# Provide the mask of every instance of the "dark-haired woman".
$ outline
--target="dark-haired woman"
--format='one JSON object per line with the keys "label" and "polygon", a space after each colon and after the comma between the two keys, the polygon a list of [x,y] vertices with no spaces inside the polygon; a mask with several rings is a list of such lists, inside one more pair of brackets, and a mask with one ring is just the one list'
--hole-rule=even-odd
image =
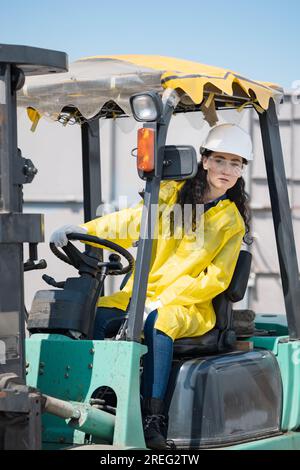
{"label": "dark-haired woman", "polygon": [[[244,166],[252,157],[252,146],[250,136],[238,126],[231,124],[221,124],[212,128],[201,148],[201,160],[197,174],[193,179],[182,182],[162,182],[159,197],[159,212],[157,237],[153,244],[151,267],[148,280],[145,310],[144,339],[149,351],[144,357],[142,383],[144,433],[147,446],[154,449],[163,449],[166,445],[166,420],[164,412],[164,400],[171,368],[173,352],[173,341],[178,338],[200,336],[213,328],[216,320],[212,299],[229,287],[243,240],[249,243],[249,215],[248,200],[242,175]],[[104,216],[82,225],[80,229],[92,235],[109,238],[127,249],[138,239],[142,207],[142,203],[135,207]],[[102,339],[117,331],[126,315],[133,287],[133,275],[122,290],[99,299],[95,328],[95,339]],[[66,226],[54,232],[50,240],[58,246],[66,244],[68,230],[78,232],[78,227]],[[115,234],[109,234],[112,226]]]}

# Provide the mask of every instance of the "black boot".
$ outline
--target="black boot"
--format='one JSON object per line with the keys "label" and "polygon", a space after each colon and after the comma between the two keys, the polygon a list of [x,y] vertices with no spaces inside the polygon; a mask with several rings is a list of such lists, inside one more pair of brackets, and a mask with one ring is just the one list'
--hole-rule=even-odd
{"label": "black boot", "polygon": [[143,415],[143,423],[145,442],[147,447],[151,449],[166,449],[167,420],[164,414],[164,404],[162,400],[155,398],[145,398],[143,401],[142,411]]}

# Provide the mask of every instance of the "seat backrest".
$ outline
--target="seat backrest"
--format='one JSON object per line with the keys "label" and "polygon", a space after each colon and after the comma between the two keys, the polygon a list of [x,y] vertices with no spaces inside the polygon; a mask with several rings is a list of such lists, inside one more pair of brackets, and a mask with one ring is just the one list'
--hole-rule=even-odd
{"label": "seat backrest", "polygon": [[231,309],[231,303],[241,301],[245,294],[250,273],[252,257],[251,253],[241,249],[238,259],[231,282],[228,289],[213,299],[213,305],[216,316],[216,327],[221,330],[223,330],[227,328],[230,319]]}
{"label": "seat backrest", "polygon": [[250,274],[252,257],[251,253],[245,250],[241,250],[239,255],[232,279],[230,284],[228,288],[225,293],[231,302],[237,302],[243,299],[246,291],[249,278]]}

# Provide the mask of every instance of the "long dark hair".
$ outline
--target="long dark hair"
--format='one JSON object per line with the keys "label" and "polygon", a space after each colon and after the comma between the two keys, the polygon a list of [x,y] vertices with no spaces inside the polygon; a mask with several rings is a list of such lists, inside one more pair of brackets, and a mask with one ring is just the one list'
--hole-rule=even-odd
{"label": "long dark hair", "polygon": [[[177,202],[180,204],[183,212],[185,204],[190,204],[192,207],[193,226],[196,226],[196,204],[203,204],[204,195],[208,187],[207,178],[207,171],[204,169],[202,159],[198,165],[198,171],[194,178],[187,180],[179,192]],[[245,223],[245,234],[243,239],[246,244],[250,245],[254,241],[250,235],[250,230],[251,214],[249,204],[249,196],[245,189],[245,182],[242,176],[238,178],[238,179],[235,185],[226,192],[228,198],[235,203]],[[205,149],[201,157],[207,156],[206,157],[210,156],[212,152]]]}

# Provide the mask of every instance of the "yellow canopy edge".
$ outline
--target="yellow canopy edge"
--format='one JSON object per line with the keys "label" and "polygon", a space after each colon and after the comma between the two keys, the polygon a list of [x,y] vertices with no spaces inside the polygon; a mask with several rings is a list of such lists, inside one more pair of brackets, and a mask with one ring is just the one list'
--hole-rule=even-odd
{"label": "yellow canopy edge", "polygon": [[255,81],[242,76],[235,72],[230,70],[186,60],[169,57],[150,55],[113,55],[111,56],[96,56],[80,59],[80,61],[87,61],[97,59],[113,59],[127,62],[138,66],[161,71],[161,83],[164,88],[180,89],[188,95],[195,104],[199,104],[203,99],[205,85],[211,84],[217,88],[221,92],[231,96],[233,95],[233,84],[237,84],[251,100],[256,99],[259,105],[265,110],[268,108],[270,98],[272,98],[277,102],[280,100],[284,90],[278,85],[268,82]]}

